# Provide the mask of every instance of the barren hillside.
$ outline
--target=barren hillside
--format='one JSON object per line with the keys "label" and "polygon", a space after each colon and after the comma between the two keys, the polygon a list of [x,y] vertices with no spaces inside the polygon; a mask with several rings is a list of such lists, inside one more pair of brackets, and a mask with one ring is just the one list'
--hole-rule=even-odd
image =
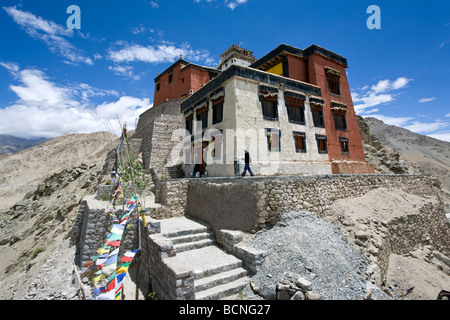
{"label": "barren hillside", "polygon": [[443,189],[450,193],[450,143],[415,133],[405,129],[392,125],[388,125],[381,121],[372,117],[364,118],[364,122],[367,124],[372,135],[376,137],[382,145],[389,147],[399,154],[402,158],[408,161],[418,168],[429,174],[433,175],[441,181]]}
{"label": "barren hillside", "polygon": [[4,155],[0,157],[0,210],[7,208],[23,198],[28,191],[33,191],[40,182],[53,173],[58,172],[75,164],[79,164],[83,162],[88,163],[99,159],[103,160],[107,151],[111,150],[112,142],[119,137],[107,132],[97,132],[89,134],[67,134],[54,138],[43,144],[19,152],[11,155]]}

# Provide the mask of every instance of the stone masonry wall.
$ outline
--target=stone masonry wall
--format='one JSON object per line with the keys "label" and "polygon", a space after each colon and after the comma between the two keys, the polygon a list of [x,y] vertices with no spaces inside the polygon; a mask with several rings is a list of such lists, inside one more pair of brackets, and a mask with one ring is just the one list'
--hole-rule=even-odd
{"label": "stone masonry wall", "polygon": [[[428,176],[416,175],[392,175],[362,174],[360,175],[311,175],[272,177],[234,178],[204,178],[181,179],[159,182],[159,189],[157,193],[156,201],[171,207],[166,216],[172,213],[179,215],[186,213],[203,220],[212,226],[214,230],[225,229],[237,229],[248,232],[267,228],[274,225],[279,221],[281,213],[296,210],[310,210],[320,217],[329,207],[332,202],[338,199],[357,197],[363,195],[369,191],[381,187],[399,190],[418,195],[430,195],[434,193],[433,186],[434,180]],[[245,219],[244,223],[236,224],[236,219]]]}
{"label": "stone masonry wall", "polygon": [[81,268],[90,258],[103,243],[106,237],[106,234],[112,222],[110,215],[105,213],[105,210],[90,210],[86,200],[82,200],[79,207],[77,217],[71,235],[71,245],[76,245],[75,264]]}
{"label": "stone masonry wall", "polygon": [[159,221],[152,219],[148,225],[148,238],[150,261],[150,271],[152,292],[155,292],[159,300],[194,300],[194,275],[193,270],[186,267],[176,256],[176,252],[171,241],[161,235],[160,233]]}

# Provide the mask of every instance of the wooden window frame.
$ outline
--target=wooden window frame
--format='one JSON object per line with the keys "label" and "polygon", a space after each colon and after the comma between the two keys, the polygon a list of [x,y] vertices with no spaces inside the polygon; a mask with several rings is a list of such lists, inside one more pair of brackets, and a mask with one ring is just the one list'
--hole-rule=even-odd
{"label": "wooden window frame", "polygon": [[[296,152],[299,153],[305,153],[307,152],[306,143],[306,133],[304,132],[298,132],[294,131],[293,134],[294,141],[295,145]],[[301,140],[301,144],[299,147],[299,143]]]}
{"label": "wooden window frame", "polygon": [[[316,138],[318,150],[319,153],[326,154],[328,153],[327,144],[327,136],[323,135],[320,135],[316,134]],[[321,147],[321,146],[323,146],[323,151]]]}
{"label": "wooden window frame", "polygon": [[[281,150],[281,130],[279,129],[265,128],[267,140],[268,150],[272,152],[280,152]],[[272,141],[277,141],[277,148],[274,148],[273,143]],[[277,140],[273,140],[274,138]]]}
{"label": "wooden window frame", "polygon": [[224,98],[223,96],[219,98],[212,101],[212,107],[213,111],[212,122],[213,125],[219,123],[223,121],[223,112],[224,102]]}
{"label": "wooden window frame", "polygon": [[341,149],[341,153],[344,154],[348,154],[350,153],[349,150],[348,138],[343,137],[339,137],[339,141]]}

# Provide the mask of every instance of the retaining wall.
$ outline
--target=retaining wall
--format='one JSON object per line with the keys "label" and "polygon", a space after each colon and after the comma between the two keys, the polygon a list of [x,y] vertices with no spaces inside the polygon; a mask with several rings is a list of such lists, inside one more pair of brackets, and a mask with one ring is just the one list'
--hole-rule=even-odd
{"label": "retaining wall", "polygon": [[280,219],[280,213],[295,210],[309,210],[320,216],[327,210],[332,202],[338,199],[357,197],[363,195],[369,191],[380,187],[399,190],[418,195],[431,195],[435,193],[433,188],[434,180],[428,176],[416,175],[389,175],[361,174],[359,175],[316,175],[240,178],[236,177],[218,178],[201,178],[179,179],[160,182],[156,192],[157,201],[171,208],[164,208],[166,216],[187,214],[205,221],[215,230],[226,229],[233,229],[252,232],[275,225]]}

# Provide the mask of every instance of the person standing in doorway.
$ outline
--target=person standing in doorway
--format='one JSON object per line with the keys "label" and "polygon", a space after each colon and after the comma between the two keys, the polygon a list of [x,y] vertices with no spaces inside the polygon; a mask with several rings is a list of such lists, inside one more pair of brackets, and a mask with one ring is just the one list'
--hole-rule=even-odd
{"label": "person standing in doorway", "polygon": [[242,176],[245,176],[247,171],[248,170],[251,176],[255,176],[254,175],[250,167],[250,155],[247,147],[244,148],[245,154],[245,160],[244,173],[243,171]]}

